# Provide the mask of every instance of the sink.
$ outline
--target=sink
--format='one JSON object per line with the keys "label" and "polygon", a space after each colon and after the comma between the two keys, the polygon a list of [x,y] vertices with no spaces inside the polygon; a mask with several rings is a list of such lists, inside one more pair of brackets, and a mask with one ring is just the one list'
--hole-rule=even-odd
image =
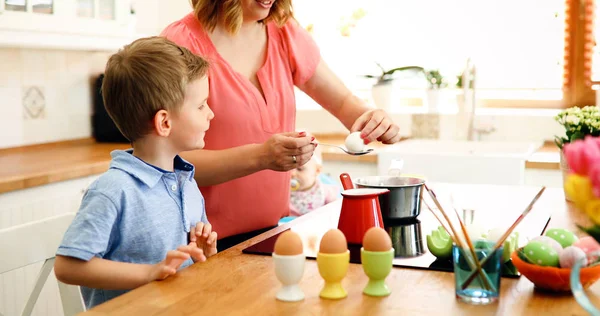
{"label": "sink", "polygon": [[429,181],[435,182],[487,184],[523,185],[525,181],[525,164],[527,160],[536,150],[542,146],[542,142],[506,142],[438,140],[415,139],[401,142],[378,151],[378,174],[383,175],[387,174],[391,162],[395,159],[404,160],[402,173],[423,176]]}

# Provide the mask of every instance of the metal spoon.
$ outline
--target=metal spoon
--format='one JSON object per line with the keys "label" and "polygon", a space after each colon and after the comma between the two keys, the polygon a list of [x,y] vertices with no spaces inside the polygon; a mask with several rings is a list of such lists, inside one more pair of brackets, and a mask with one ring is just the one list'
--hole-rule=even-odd
{"label": "metal spoon", "polygon": [[346,153],[350,155],[358,156],[367,154],[373,151],[373,149],[371,148],[361,152],[353,152],[349,151],[345,148],[341,146],[331,144],[321,143],[317,143],[320,145],[334,147],[340,149]]}

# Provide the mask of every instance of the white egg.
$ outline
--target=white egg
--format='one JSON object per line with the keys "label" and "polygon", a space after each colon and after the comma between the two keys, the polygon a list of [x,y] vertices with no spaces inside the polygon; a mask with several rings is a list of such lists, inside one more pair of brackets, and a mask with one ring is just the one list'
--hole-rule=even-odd
{"label": "white egg", "polygon": [[485,231],[484,227],[480,224],[476,222],[470,224],[466,224],[468,234],[469,234],[470,239],[475,240],[483,239],[482,238],[483,236]]}
{"label": "white egg", "polygon": [[488,241],[497,242],[500,238],[505,232],[507,230],[500,227],[495,227],[489,231],[487,235],[487,239]]}
{"label": "white egg", "polygon": [[355,132],[348,135],[345,141],[345,146],[348,151],[353,152],[360,152],[364,151],[365,146],[364,141],[360,136],[361,132]]}
{"label": "white egg", "polygon": [[583,250],[573,246],[570,246],[563,249],[559,256],[560,268],[572,268],[577,261],[582,262],[582,266],[585,267],[587,264],[587,259],[586,255]]}

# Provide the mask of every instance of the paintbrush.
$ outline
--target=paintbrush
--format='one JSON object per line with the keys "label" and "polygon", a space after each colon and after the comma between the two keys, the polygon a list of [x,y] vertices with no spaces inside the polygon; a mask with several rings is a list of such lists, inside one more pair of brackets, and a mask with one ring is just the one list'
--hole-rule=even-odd
{"label": "paintbrush", "polygon": [[433,215],[440,224],[448,234],[452,240],[455,244],[458,244],[450,229],[446,227],[445,223],[439,217],[428,204],[424,198],[421,198],[421,199],[427,208]]}
{"label": "paintbrush", "polygon": [[[544,185],[541,189],[523,212],[508,229],[498,240],[492,250],[492,254],[496,251],[503,245],[505,241],[512,232],[516,227],[529,213],[532,209],[534,205],[544,192],[546,188]],[[462,287],[463,290],[466,289],[475,277],[475,273],[473,271],[463,284]],[[482,260],[481,265],[483,266],[491,256],[489,256]]]}
{"label": "paintbrush", "polygon": [[[454,240],[457,245],[462,249],[468,249],[462,243],[461,239],[457,232],[454,228],[450,219],[444,210],[437,198],[434,192],[424,183],[424,187],[438,208],[438,209],[447,222],[451,230],[455,237]],[[482,280],[485,288],[488,289],[492,287],[483,271],[476,255],[474,255],[471,260],[467,260],[472,270],[477,270],[473,272],[478,274]],[[469,258],[469,256],[465,256],[465,258]]]}
{"label": "paintbrush", "polygon": [[496,290],[496,288],[488,277],[488,276],[483,269],[478,257],[475,251],[475,249],[466,227],[464,223],[460,217],[456,207],[452,206],[457,217],[466,241],[470,252],[473,257],[478,270],[482,273],[480,276],[484,282],[486,286],[490,288],[494,293]]}

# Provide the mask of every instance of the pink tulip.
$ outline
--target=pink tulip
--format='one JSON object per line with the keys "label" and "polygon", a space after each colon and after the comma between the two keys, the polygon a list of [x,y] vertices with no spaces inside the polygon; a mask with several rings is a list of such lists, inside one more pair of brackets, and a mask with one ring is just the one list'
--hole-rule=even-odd
{"label": "pink tulip", "polygon": [[582,176],[586,176],[587,175],[582,153],[583,152],[584,142],[580,140],[578,140],[571,143],[565,145],[563,149],[564,150],[564,154],[568,164],[571,171]]}
{"label": "pink tulip", "polygon": [[588,173],[588,177],[591,183],[593,188],[593,192],[596,197],[600,198],[600,159],[595,161],[590,162],[590,167]]}
{"label": "pink tulip", "polygon": [[588,135],[584,140],[577,140],[569,144],[565,145],[564,149],[567,162],[572,171],[583,176],[587,176],[592,166],[598,162],[600,162],[600,151],[599,140]]}

